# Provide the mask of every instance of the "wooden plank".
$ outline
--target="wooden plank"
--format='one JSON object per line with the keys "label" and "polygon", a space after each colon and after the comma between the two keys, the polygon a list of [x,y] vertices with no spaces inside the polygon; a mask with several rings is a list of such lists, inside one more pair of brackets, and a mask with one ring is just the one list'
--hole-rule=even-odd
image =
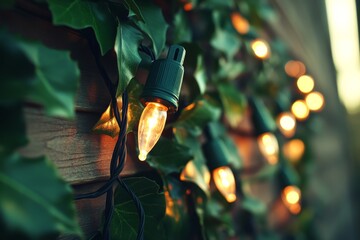
{"label": "wooden plank", "polygon": [[[48,156],[57,166],[62,176],[70,183],[75,184],[104,179],[109,175],[109,162],[111,158],[116,139],[103,135],[95,134],[90,131],[99,118],[99,114],[87,113],[77,113],[76,118],[74,121],[48,117],[43,115],[41,109],[27,108],[25,112],[26,114],[27,132],[30,142],[25,148],[21,149],[21,153],[27,156],[32,157],[42,155]],[[141,171],[149,170],[150,168],[145,162],[141,162],[137,159],[135,147],[135,141],[133,135],[128,135],[128,153],[126,163],[122,175],[132,175]]]}

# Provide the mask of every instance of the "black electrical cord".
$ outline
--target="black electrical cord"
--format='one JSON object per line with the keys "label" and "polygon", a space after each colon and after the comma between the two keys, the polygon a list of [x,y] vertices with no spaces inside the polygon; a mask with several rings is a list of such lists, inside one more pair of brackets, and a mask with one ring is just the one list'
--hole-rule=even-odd
{"label": "black electrical cord", "polygon": [[135,194],[119,176],[124,167],[126,156],[126,135],[128,104],[128,96],[126,90],[122,95],[122,107],[121,118],[117,103],[116,93],[118,82],[114,83],[112,82],[100,60],[101,58],[99,47],[92,34],[88,39],[89,39],[90,48],[95,59],[95,61],[100,73],[104,80],[111,97],[111,109],[112,109],[120,130],[114,149],[110,163],[110,177],[107,182],[96,191],[89,193],[77,195],[73,198],[76,200],[92,198],[98,197],[106,193],[105,216],[103,231],[103,239],[107,240],[111,239],[110,230],[111,221],[114,210],[114,198],[113,185],[116,180],[132,198],[138,212],[139,220],[137,240],[143,240],[144,236],[145,214],[141,202]]}

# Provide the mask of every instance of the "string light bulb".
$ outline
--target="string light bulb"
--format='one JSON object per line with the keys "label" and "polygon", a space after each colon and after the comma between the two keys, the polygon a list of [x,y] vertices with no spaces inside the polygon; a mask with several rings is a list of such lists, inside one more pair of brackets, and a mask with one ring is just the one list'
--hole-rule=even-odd
{"label": "string light bulb", "polygon": [[324,99],[323,95],[319,92],[310,92],[305,98],[306,103],[309,109],[312,111],[318,112],[318,111],[322,110],[322,109],[324,105]]}
{"label": "string light bulb", "polygon": [[251,47],[256,57],[260,58],[261,59],[265,59],[269,58],[271,53],[270,51],[270,47],[268,43],[265,40],[261,39],[256,39],[251,42]]}
{"label": "string light bulb", "polygon": [[225,143],[220,137],[216,129],[216,126],[212,123],[207,125],[204,132],[208,140],[203,144],[202,149],[205,157],[207,161],[208,168],[212,173],[212,177],[214,181],[215,185],[218,190],[229,203],[236,201],[236,185],[235,178],[233,172],[229,166],[228,161],[226,157],[226,153],[227,149]]}
{"label": "string light bulb", "polygon": [[300,139],[292,139],[284,144],[283,147],[283,153],[286,158],[293,163],[296,163],[301,160],[301,159],[304,154],[305,150],[305,146],[304,142]]}
{"label": "string light bulb", "polygon": [[294,115],[290,112],[281,112],[277,117],[276,123],[277,123],[278,128],[283,135],[287,137],[291,137],[295,134],[296,128],[296,120]]}
{"label": "string light bulb", "polygon": [[301,211],[301,207],[300,203],[301,199],[301,191],[298,187],[293,185],[289,185],[284,188],[281,195],[282,200],[284,204],[292,214],[297,214]]}
{"label": "string light bulb", "polygon": [[315,85],[314,80],[311,76],[307,75],[303,75],[298,78],[296,83],[298,88],[300,92],[304,93],[308,93],[312,91]]}
{"label": "string light bulb", "polygon": [[138,142],[139,154],[138,158],[142,161],[146,160],[148,154],[160,138],[166,122],[168,112],[172,113],[178,110],[178,102],[184,71],[183,64],[185,56],[185,49],[178,45],[172,45],[169,49],[166,59],[155,60],[152,64],[150,70],[141,98],[142,103],[145,107],[140,118],[138,130]]}
{"label": "string light bulb", "polygon": [[269,164],[273,165],[278,162],[279,149],[279,145],[277,139],[273,133],[276,128],[275,122],[267,108],[265,106],[263,102],[258,99],[254,98],[249,98],[249,105],[251,108],[252,113],[251,115],[255,134],[257,137],[257,141],[260,151],[265,158]]}
{"label": "string light bulb", "polygon": [[308,107],[305,101],[303,100],[297,100],[292,104],[291,109],[291,111],[298,120],[306,120],[309,116],[310,112]]}
{"label": "string light bulb", "polygon": [[278,162],[279,146],[277,139],[274,134],[270,132],[266,132],[258,136],[257,139],[258,144],[260,151],[264,157],[265,157],[269,164],[273,165],[277,163]]}
{"label": "string light bulb", "polygon": [[236,200],[236,196],[235,191],[236,193],[235,179],[232,171],[230,167],[228,166],[222,166],[217,168],[212,171],[212,175],[216,186],[220,193],[224,196],[228,203],[229,202],[233,202]]}

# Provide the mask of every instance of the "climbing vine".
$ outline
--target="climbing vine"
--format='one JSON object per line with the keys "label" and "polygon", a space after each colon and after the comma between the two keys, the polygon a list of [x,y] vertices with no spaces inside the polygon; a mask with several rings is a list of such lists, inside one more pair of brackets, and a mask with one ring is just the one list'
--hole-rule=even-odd
{"label": "climbing vine", "polygon": [[[228,132],[242,133],[241,125],[248,116],[248,97],[257,98],[267,101],[267,110],[275,117],[278,99],[288,99],[282,102],[290,108],[289,99],[299,97],[291,90],[292,84],[291,79],[284,72],[283,67],[289,58],[282,43],[276,39],[270,43],[272,50],[271,57],[265,60],[257,58],[252,51],[250,41],[265,35],[268,29],[264,23],[274,15],[267,1],[253,0],[236,1],[198,0],[182,1],[110,0],[104,1],[82,0],[39,0],[32,2],[48,9],[53,26],[65,26],[88,38],[89,47],[98,46],[101,54],[100,58],[107,54],[114,54],[118,73],[116,95],[118,99],[118,109],[122,111],[121,95],[125,90],[129,96],[127,133],[136,132],[143,107],[139,99],[145,80],[137,75],[139,69],[148,70],[152,59],[162,57],[170,44],[180,44],[187,52],[184,64],[185,71],[178,112],[168,120],[164,134],[149,155],[147,162],[156,172],[160,180],[156,182],[144,177],[129,178],[124,180],[138,197],[145,211],[144,239],[185,239],[194,236],[200,239],[228,239],[235,236],[241,239],[246,236],[277,240],[278,233],[269,229],[266,220],[269,206],[244,191],[243,186],[255,181],[273,181],[279,172],[285,172],[289,178],[304,186],[296,171],[304,168],[289,163],[281,154],[282,163],[275,166],[266,165],[254,174],[243,176],[244,168],[238,149]],[[76,218],[73,196],[70,186],[62,180],[51,160],[44,156],[31,159],[22,156],[18,150],[28,143],[24,114],[25,102],[40,104],[47,116],[75,119],[75,99],[80,73],[77,63],[71,59],[69,51],[52,49],[40,42],[31,41],[13,33],[3,24],[0,29],[0,53],[4,60],[0,66],[0,109],[2,113],[0,128],[0,207],[1,239],[46,239],[55,238],[60,234],[71,234],[84,237]],[[216,130],[227,149],[224,153],[236,175],[238,200],[233,204],[227,203],[208,181],[209,170],[202,150],[203,130],[211,122],[215,122]],[[124,190],[118,187],[114,195],[114,213],[110,228],[112,239],[135,239],[138,225],[137,210]],[[118,136],[120,130],[110,104],[93,128],[94,134],[106,134],[112,137]],[[303,228],[309,220],[310,213],[305,210],[296,225],[292,225],[285,234],[295,235],[300,232],[307,233]],[[234,14],[241,15],[250,23],[249,30],[245,33],[240,32],[234,20]],[[10,11],[22,3],[8,0],[1,3],[2,11]],[[187,168],[193,168],[192,175],[183,171]],[[305,124],[299,131],[307,132]]]}

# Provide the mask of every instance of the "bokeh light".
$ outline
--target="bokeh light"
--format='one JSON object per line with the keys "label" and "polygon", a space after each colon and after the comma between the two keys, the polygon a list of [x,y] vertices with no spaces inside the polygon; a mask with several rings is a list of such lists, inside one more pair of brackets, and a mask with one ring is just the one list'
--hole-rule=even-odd
{"label": "bokeh light", "polygon": [[304,120],[308,118],[310,112],[308,107],[305,101],[303,100],[297,100],[292,104],[291,111],[298,120]]}

